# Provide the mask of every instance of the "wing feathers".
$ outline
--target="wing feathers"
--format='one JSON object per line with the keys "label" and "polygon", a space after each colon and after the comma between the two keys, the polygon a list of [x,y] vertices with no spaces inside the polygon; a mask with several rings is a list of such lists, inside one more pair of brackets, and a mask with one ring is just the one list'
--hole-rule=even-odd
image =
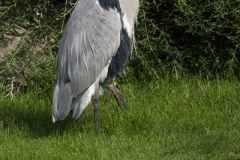
{"label": "wing feathers", "polygon": [[[66,116],[70,109],[73,100],[84,92],[97,78],[104,68],[115,54],[120,44],[120,32],[122,27],[119,13],[115,9],[103,10],[100,5],[96,4],[96,0],[79,0],[79,1],[70,18],[66,26],[61,39],[58,55],[57,68],[57,85],[55,88],[53,106],[53,116],[56,120],[61,119]],[[101,78],[103,81],[106,77]],[[76,101],[74,105],[78,104]]]}

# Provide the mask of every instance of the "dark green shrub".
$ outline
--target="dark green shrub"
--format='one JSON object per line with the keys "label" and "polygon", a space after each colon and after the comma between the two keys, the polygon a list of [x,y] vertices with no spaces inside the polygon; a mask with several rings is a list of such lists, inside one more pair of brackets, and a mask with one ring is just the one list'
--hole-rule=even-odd
{"label": "dark green shrub", "polygon": [[239,75],[239,67],[240,21],[240,1],[238,0],[229,1],[215,0],[211,1],[203,0],[162,0],[158,1],[152,0],[142,1],[137,35],[138,49],[138,54],[132,64],[133,67],[138,66],[136,70],[142,72],[146,75],[162,72],[159,70],[164,70],[166,69],[178,76],[183,73],[187,74],[218,75],[222,76]]}

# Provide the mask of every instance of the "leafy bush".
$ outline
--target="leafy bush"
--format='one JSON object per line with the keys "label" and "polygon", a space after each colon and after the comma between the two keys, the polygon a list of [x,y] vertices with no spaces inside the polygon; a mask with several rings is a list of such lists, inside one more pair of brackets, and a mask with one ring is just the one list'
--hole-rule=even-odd
{"label": "leafy bush", "polygon": [[[0,13],[1,21],[5,23],[0,28],[1,42],[3,48],[11,44],[14,39],[10,39],[10,44],[5,37],[10,35],[14,37],[21,37],[22,40],[18,44],[16,48],[12,48],[11,54],[6,55],[0,63],[0,79],[7,81],[6,89],[9,89],[13,82],[19,91],[30,86],[28,85],[34,86],[37,84],[41,87],[45,87],[45,84],[53,85],[55,77],[55,64],[60,37],[69,14],[75,5],[75,2],[69,1],[61,1],[51,0],[53,1],[45,0],[32,1],[20,0],[16,0],[10,1],[6,0],[2,7],[0,7]],[[25,30],[23,33],[19,33],[16,29],[20,26]]]}
{"label": "leafy bush", "polygon": [[163,0],[159,1],[151,0],[141,2],[141,9],[139,17],[139,22],[137,38],[139,55],[136,58],[132,66],[138,66],[135,64],[140,64],[136,70],[145,71],[145,75],[148,74],[157,73],[158,68],[169,70],[177,76],[183,73],[186,74],[218,75],[222,76],[239,75],[239,66],[240,22],[240,1],[238,0],[229,1],[215,0],[211,1],[201,0]]}

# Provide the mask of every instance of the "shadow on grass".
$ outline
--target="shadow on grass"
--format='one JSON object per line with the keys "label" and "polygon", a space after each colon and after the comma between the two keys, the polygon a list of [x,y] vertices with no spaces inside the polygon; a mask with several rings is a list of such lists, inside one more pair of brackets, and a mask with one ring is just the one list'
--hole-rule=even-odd
{"label": "shadow on grass", "polygon": [[[37,103],[29,98],[24,99],[26,100],[7,101],[0,102],[0,127],[2,124],[4,130],[13,134],[16,132],[27,136],[33,138],[42,138],[52,136],[61,136],[65,134],[94,134],[94,129],[92,105],[88,106],[81,115],[76,121],[72,120],[70,116],[68,116],[62,121],[54,123],[52,122],[51,109],[51,103],[46,100],[39,100]],[[152,131],[152,124],[154,124],[154,120],[150,116],[139,111],[136,114],[136,108],[130,105],[128,110],[123,108],[119,107],[115,101],[114,97],[111,97],[111,101],[107,104],[103,103],[103,98],[100,99],[99,110],[99,123],[100,135],[109,136],[120,133],[130,135],[149,135]]]}
{"label": "shadow on grass", "polygon": [[90,131],[91,132],[94,128],[91,127],[93,126],[86,126],[87,124],[92,122],[92,118],[90,121],[90,117],[87,117],[83,115],[76,121],[72,120],[70,116],[68,116],[62,121],[54,123],[52,122],[51,111],[51,106],[48,107],[50,108],[43,107],[39,107],[37,103],[36,102],[36,106],[29,106],[29,104],[25,106],[19,105],[20,104],[8,103],[9,104],[4,103],[6,104],[1,104],[0,109],[0,125],[2,125],[4,130],[11,133],[20,132],[29,136],[29,135],[33,138],[40,138],[47,137],[53,135],[59,135],[59,136],[67,132],[81,133]]}

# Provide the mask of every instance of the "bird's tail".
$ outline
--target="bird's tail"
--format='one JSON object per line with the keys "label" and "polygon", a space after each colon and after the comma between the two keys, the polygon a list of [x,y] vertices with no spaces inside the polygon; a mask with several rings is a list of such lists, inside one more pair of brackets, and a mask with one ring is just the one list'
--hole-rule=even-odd
{"label": "bird's tail", "polygon": [[68,84],[61,83],[60,85],[58,84],[56,84],[53,97],[52,115],[52,118],[53,122],[60,121],[64,119],[70,111],[70,108],[72,103],[73,97],[70,90],[71,90]]}

